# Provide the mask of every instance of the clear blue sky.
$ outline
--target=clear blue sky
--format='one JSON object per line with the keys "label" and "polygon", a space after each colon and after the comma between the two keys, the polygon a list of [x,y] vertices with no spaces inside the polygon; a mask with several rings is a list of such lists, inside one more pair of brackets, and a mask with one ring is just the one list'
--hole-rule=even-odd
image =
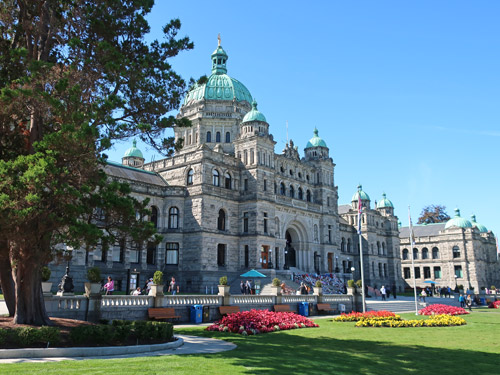
{"label": "clear blue sky", "polygon": [[[457,206],[468,220],[474,212],[478,221],[496,234],[500,232],[499,196],[500,176],[500,1],[310,1],[248,1],[172,1],[158,0],[150,17],[153,38],[161,38],[161,28],[169,19],[179,17],[182,23],[180,36],[189,35],[196,48],[171,60],[174,67],[185,79],[211,73],[210,55],[217,46],[217,34],[221,33],[222,45],[228,54],[228,74],[244,83],[259,104],[278,143],[275,151],[280,154],[286,141],[286,120],[289,125],[289,136],[299,148],[301,154],[315,127],[326,142],[335,163],[335,183],[339,188],[339,204],[348,204],[359,182],[374,202],[385,192],[392,201],[404,226],[408,223],[407,208],[410,204],[414,223],[423,207],[430,204],[444,204],[450,217]],[[118,144],[110,154],[110,160],[119,161],[130,144]],[[140,144],[148,162],[154,153]]]}

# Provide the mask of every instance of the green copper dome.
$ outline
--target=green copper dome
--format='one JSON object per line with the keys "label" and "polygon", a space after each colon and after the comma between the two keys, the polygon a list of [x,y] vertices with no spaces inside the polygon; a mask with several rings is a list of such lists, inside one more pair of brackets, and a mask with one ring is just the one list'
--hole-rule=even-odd
{"label": "green copper dome", "polygon": [[305,149],[311,148],[314,147],[323,147],[327,148],[327,146],[324,140],[318,136],[318,131],[316,127],[314,130],[314,136],[310,139],[306,145]]}
{"label": "green copper dome", "polygon": [[466,228],[471,228],[472,226],[471,222],[470,222],[466,219],[461,217],[460,215],[460,211],[457,207],[455,210],[455,217],[447,221],[445,228],[446,229],[453,227]]}
{"label": "green copper dome", "polygon": [[208,78],[206,83],[194,85],[187,94],[184,100],[184,105],[192,101],[196,101],[204,99],[209,100],[226,100],[247,101],[248,103],[252,103],[252,97],[249,91],[242,83],[226,74],[227,72],[226,62],[228,58],[227,54],[220,45],[220,37],[219,40],[219,44],[217,48],[211,56],[212,62],[212,73]]}
{"label": "green copper dome", "polygon": [[486,233],[488,232],[487,228],[483,225],[476,222],[476,217],[477,216],[473,215],[471,217],[471,222],[472,226],[477,228],[481,233]]}
{"label": "green copper dome", "polygon": [[252,108],[244,117],[242,121],[243,122],[259,121],[263,122],[267,122],[266,118],[265,117],[261,112],[257,110],[257,102],[254,100],[252,103]]}
{"label": "green copper dome", "polygon": [[368,195],[362,189],[362,184],[358,185],[358,190],[352,197],[351,202],[356,201],[358,201],[358,194],[363,202],[363,200],[370,201],[370,199]]}
{"label": "green copper dome", "polygon": [[142,152],[136,147],[136,141],[134,138],[133,142],[133,146],[126,151],[123,157],[135,157],[144,159]]}
{"label": "green copper dome", "polygon": [[383,198],[377,203],[377,208],[394,208],[393,204],[390,200],[386,198],[386,194],[384,192],[382,195]]}

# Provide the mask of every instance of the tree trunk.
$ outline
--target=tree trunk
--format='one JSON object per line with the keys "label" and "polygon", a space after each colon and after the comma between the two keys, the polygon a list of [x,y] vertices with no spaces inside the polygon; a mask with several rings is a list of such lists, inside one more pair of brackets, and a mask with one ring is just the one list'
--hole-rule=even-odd
{"label": "tree trunk", "polygon": [[8,254],[7,241],[0,241],[0,283],[9,314],[10,317],[14,316],[15,312],[15,285],[14,281],[12,277],[12,272],[10,260]]}
{"label": "tree trunk", "polygon": [[31,260],[27,260],[19,262],[13,272],[16,285],[16,309],[14,319],[14,324],[45,325],[50,325],[52,324],[46,312],[41,283],[41,277],[40,273],[41,265]]}

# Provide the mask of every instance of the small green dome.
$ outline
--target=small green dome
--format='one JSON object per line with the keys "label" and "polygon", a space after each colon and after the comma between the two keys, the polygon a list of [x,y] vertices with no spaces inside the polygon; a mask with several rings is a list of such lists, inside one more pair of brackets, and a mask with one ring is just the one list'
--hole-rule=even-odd
{"label": "small green dome", "polygon": [[252,108],[244,117],[242,121],[243,122],[250,122],[254,121],[267,122],[266,118],[265,117],[261,112],[257,110],[257,102],[254,100],[252,103]]}
{"label": "small green dome", "polygon": [[126,151],[123,157],[135,157],[144,159],[142,152],[136,147],[136,141],[134,138],[133,142],[133,146]]}
{"label": "small green dome", "polygon": [[466,219],[461,217],[460,215],[460,211],[457,207],[455,210],[455,217],[447,221],[446,226],[445,224],[445,229],[448,229],[452,227],[467,228],[471,228],[472,226],[471,222],[470,222]]}
{"label": "small green dome", "polygon": [[382,195],[383,198],[377,203],[377,208],[394,208],[393,204],[390,200],[386,198],[386,194],[384,192]]}
{"label": "small green dome", "polygon": [[477,216],[473,215],[471,217],[471,222],[472,226],[477,228],[481,233],[486,233],[488,232],[487,228],[483,225],[476,222],[476,217]]}
{"label": "small green dome", "polygon": [[306,145],[305,149],[307,149],[313,147],[323,147],[327,148],[327,146],[324,140],[318,136],[318,131],[316,127],[314,130],[314,136],[310,139]]}
{"label": "small green dome", "polygon": [[196,101],[204,99],[209,100],[219,100],[230,101],[234,99],[237,101],[247,101],[248,103],[252,103],[252,97],[249,91],[242,83],[226,74],[227,70],[226,63],[228,56],[224,50],[220,45],[220,38],[219,40],[219,45],[211,56],[212,62],[212,73],[208,78],[206,83],[200,84],[195,84],[188,92],[184,100],[184,104],[187,104],[192,101]]}
{"label": "small green dome", "polygon": [[358,185],[358,190],[352,197],[351,202],[356,201],[358,201],[358,195],[360,196],[361,200],[370,201],[369,195],[365,193],[362,189],[362,184]]}

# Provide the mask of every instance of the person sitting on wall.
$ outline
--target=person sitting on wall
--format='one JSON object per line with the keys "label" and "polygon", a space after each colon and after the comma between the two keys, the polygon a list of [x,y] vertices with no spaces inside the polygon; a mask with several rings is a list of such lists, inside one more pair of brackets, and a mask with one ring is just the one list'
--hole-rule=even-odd
{"label": "person sitting on wall", "polygon": [[141,292],[141,288],[139,287],[137,287],[131,294],[135,296],[143,294]]}
{"label": "person sitting on wall", "polygon": [[108,276],[108,281],[104,286],[106,296],[107,295],[112,295],[114,290],[114,282],[111,277],[112,276]]}

